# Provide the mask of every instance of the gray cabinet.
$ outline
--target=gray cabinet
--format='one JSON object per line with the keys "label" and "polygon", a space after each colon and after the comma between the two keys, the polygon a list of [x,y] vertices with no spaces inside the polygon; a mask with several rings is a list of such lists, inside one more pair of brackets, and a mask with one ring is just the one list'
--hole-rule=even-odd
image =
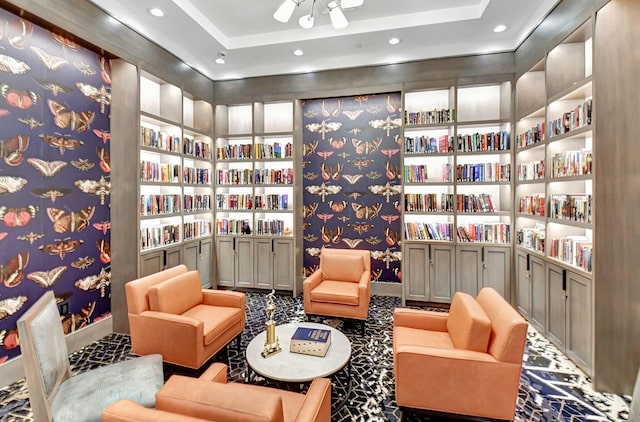
{"label": "gray cabinet", "polygon": [[254,248],[254,262],[253,266],[255,285],[256,288],[272,289],[274,282],[274,263],[273,240],[269,238],[259,239],[255,239]]}
{"label": "gray cabinet", "polygon": [[510,296],[510,284],[511,260],[509,247],[491,246],[463,245],[456,246],[456,290],[465,292],[475,297],[481,288],[486,287],[492,287],[502,295],[509,300]]}
{"label": "gray cabinet", "polygon": [[565,351],[566,331],[567,322],[566,319],[566,301],[565,270],[560,266],[548,263],[546,267],[547,300],[548,324],[547,336],[554,344],[562,350]]}
{"label": "gray cabinet", "polygon": [[525,251],[520,250],[516,254],[516,304],[519,311],[538,331],[544,335],[547,331],[546,298],[546,266],[543,258],[533,255]]}
{"label": "gray cabinet", "polygon": [[547,283],[548,329],[547,336],[580,367],[586,372],[590,374],[592,362],[593,328],[592,301],[592,287],[590,279],[575,272],[556,265],[547,263]]}
{"label": "gray cabinet", "polygon": [[441,244],[405,243],[404,248],[405,259],[403,273],[403,279],[406,286],[405,299],[410,300],[449,303],[455,290],[455,257],[454,246]]}
{"label": "gray cabinet", "polygon": [[182,246],[174,246],[159,250],[157,250],[146,253],[140,255],[140,277],[146,276],[180,264],[182,263]]}
{"label": "gray cabinet", "polygon": [[213,238],[207,238],[201,240],[191,241],[184,244],[183,251],[183,263],[191,270],[196,270],[199,272],[202,285],[205,288],[209,288],[214,286],[212,275],[214,274],[213,267]]}
{"label": "gray cabinet", "polygon": [[233,237],[219,236],[216,241],[218,270],[218,285],[228,287],[242,287],[249,288],[254,287],[253,282],[253,249],[254,239],[250,237]]}
{"label": "gray cabinet", "polygon": [[294,256],[294,244],[293,239],[279,239],[273,239],[273,287],[278,290],[294,290],[295,281]]}
{"label": "gray cabinet", "polygon": [[515,256],[516,274],[516,306],[521,315],[527,319],[530,319],[532,303],[531,293],[530,256],[529,254],[522,251],[517,251]]}
{"label": "gray cabinet", "polygon": [[584,370],[589,372],[592,365],[592,348],[593,340],[592,329],[593,325],[592,320],[592,287],[590,279],[569,271],[566,272],[567,286],[567,312],[569,324],[566,341],[566,354]]}

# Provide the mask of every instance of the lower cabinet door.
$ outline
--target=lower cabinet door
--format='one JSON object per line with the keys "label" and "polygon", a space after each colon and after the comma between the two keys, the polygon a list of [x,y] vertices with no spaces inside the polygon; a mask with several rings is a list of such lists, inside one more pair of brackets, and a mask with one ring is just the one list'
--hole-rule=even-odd
{"label": "lower cabinet door", "polygon": [[235,285],[238,287],[247,287],[249,288],[254,287],[253,272],[253,252],[254,238],[246,238],[236,237],[235,253],[235,276],[236,274]]}
{"label": "lower cabinet door", "polygon": [[403,246],[403,271],[402,276],[405,287],[405,300],[430,301],[430,285],[429,281],[430,271],[429,245],[425,244],[411,243],[405,243]]}
{"label": "lower cabinet door", "polygon": [[531,299],[531,313],[530,322],[538,331],[544,335],[546,335],[547,329],[547,310],[546,291],[547,285],[546,280],[546,265],[544,260],[540,257],[531,255],[530,260]]}
{"label": "lower cabinet door", "polygon": [[235,285],[235,269],[236,263],[234,246],[235,242],[235,238],[231,237],[217,237],[216,246],[218,278],[217,283],[219,286],[232,287]]}
{"label": "lower cabinet door", "polygon": [[508,301],[511,301],[510,293],[511,265],[511,251],[510,247],[491,246],[484,246],[481,253],[483,261],[482,266],[482,287],[492,287]]}
{"label": "lower cabinet door", "polygon": [[547,301],[548,328],[547,335],[552,342],[563,351],[565,350],[566,332],[566,304],[565,277],[564,270],[560,267],[556,265],[548,263],[546,267]]}
{"label": "lower cabinet door", "polygon": [[456,247],[456,291],[462,291],[476,297],[479,289],[479,284],[482,278],[482,267],[481,246],[467,246],[465,245]]}
{"label": "lower cabinet door", "polygon": [[294,254],[294,246],[293,239],[273,239],[273,287],[278,290],[282,290],[293,291],[295,280],[295,276],[294,263],[295,259]]}
{"label": "lower cabinet door", "polygon": [[253,266],[255,287],[269,289],[273,288],[273,240],[265,238],[266,239],[256,239],[254,243],[254,261]]}
{"label": "lower cabinet door", "polygon": [[429,278],[430,282],[431,302],[450,303],[453,297],[455,290],[455,256],[454,247],[446,245],[430,244],[431,257]]}
{"label": "lower cabinet door", "polygon": [[517,251],[515,259],[516,259],[516,303],[517,309],[526,319],[530,319],[531,311],[531,288],[530,255],[523,251]]}
{"label": "lower cabinet door", "polygon": [[593,342],[592,333],[593,329],[592,306],[592,280],[567,270],[567,296],[568,330],[566,345],[566,352],[569,357],[580,366],[587,374],[591,374]]}

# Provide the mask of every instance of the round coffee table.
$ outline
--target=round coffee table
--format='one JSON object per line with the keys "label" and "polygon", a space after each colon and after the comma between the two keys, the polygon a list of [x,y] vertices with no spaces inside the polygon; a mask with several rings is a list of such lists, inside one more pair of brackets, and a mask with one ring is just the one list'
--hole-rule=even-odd
{"label": "round coffee table", "polygon": [[[316,377],[324,377],[332,375],[344,367],[349,362],[351,355],[351,345],[347,337],[339,330],[323,324],[301,322],[299,323],[289,323],[276,326],[276,332],[282,351],[266,358],[262,357],[261,353],[264,347],[266,331],[260,332],[249,344],[246,350],[246,356],[249,366],[255,373],[272,380],[296,383],[310,381]],[[331,344],[325,356],[321,357],[289,352],[290,339],[298,326],[313,328],[331,330]]]}
{"label": "round coffee table", "polygon": [[[251,381],[251,371],[273,381],[282,382],[290,384],[302,384],[311,381],[317,377],[329,377],[346,367],[346,393],[332,404],[332,413],[334,414],[346,403],[351,391],[351,368],[350,364],[351,350],[351,344],[347,337],[337,329],[323,324],[303,322],[289,323],[276,326],[276,335],[282,350],[278,353],[265,358],[260,354],[263,350],[267,331],[263,331],[251,340],[246,350],[246,357],[248,365],[247,382]],[[331,330],[331,344],[325,356],[321,357],[289,352],[290,341],[297,327],[304,327]]]}

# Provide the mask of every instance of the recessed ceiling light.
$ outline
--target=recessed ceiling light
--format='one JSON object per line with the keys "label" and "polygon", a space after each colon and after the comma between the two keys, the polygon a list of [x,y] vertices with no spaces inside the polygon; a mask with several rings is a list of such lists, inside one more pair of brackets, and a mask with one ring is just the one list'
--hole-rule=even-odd
{"label": "recessed ceiling light", "polygon": [[162,17],[166,14],[165,13],[162,9],[156,8],[150,8],[152,9],[148,9],[148,13],[156,17]]}
{"label": "recessed ceiling light", "polygon": [[496,33],[499,33],[504,31],[508,28],[506,27],[508,26],[500,24],[502,25],[500,25],[496,26],[493,31]]}
{"label": "recessed ceiling light", "polygon": [[225,64],[226,51],[219,51],[215,60],[215,63],[220,64]]}
{"label": "recessed ceiling light", "polygon": [[396,45],[400,43],[402,41],[398,38],[394,37],[390,39],[389,39],[388,43],[391,45]]}
{"label": "recessed ceiling light", "polygon": [[294,50],[293,54],[296,56],[302,56],[304,54],[303,50],[299,49],[295,49],[297,50]]}

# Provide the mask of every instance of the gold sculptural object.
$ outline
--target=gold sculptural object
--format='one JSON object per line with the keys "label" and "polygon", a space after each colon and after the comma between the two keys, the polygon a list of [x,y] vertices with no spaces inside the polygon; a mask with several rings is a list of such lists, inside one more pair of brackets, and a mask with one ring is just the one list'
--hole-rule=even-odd
{"label": "gold sculptural object", "polygon": [[271,293],[267,294],[267,305],[265,310],[267,318],[266,327],[266,335],[264,348],[261,354],[264,358],[268,357],[281,351],[281,348],[279,344],[279,340],[276,335],[276,326],[273,317],[275,310],[274,298],[275,296],[275,290],[272,290]]}

